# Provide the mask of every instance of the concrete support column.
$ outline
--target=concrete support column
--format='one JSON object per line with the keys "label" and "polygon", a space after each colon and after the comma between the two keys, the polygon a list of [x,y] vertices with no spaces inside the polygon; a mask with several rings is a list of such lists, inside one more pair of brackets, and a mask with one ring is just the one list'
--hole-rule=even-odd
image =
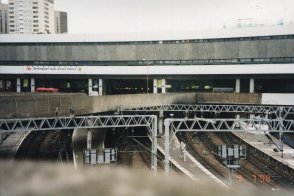
{"label": "concrete support column", "polygon": [[103,95],[103,80],[101,79],[99,79],[99,95]]}
{"label": "concrete support column", "polygon": [[163,110],[160,110],[159,112],[158,127],[158,132],[161,136],[163,133],[163,120],[164,114]]}
{"label": "concrete support column", "polygon": [[164,172],[167,177],[169,174],[169,142],[170,136],[169,132],[170,122],[167,120],[165,120],[164,123],[165,127],[164,140],[165,147],[164,156],[165,156],[164,159]]}
{"label": "concrete support column", "polygon": [[30,86],[31,92],[35,92],[35,79],[33,78],[31,78],[31,82]]}
{"label": "concrete support column", "polygon": [[166,93],[166,79],[162,79],[162,93]]}
{"label": "concrete support column", "polygon": [[153,93],[157,94],[156,93],[158,92],[157,87],[158,89],[157,84],[157,79],[153,79]]}
{"label": "concrete support column", "polygon": [[92,95],[93,90],[92,87],[92,79],[88,79],[88,94],[91,95]]}
{"label": "concrete support column", "polygon": [[235,87],[235,91],[236,93],[240,93],[240,80],[238,77],[236,80]]}
{"label": "concrete support column", "polygon": [[250,79],[249,92],[250,93],[254,93],[254,79]]}
{"label": "concrete support column", "polygon": [[155,117],[152,123],[153,124],[152,129],[152,145],[151,162],[151,168],[153,171],[154,175],[158,174],[157,173],[157,117]]}
{"label": "concrete support column", "polygon": [[21,92],[21,82],[20,78],[17,78],[17,83],[16,81],[17,86],[16,90],[17,92]]}
{"label": "concrete support column", "polygon": [[87,150],[91,150],[92,146],[92,130],[90,127],[87,131]]}

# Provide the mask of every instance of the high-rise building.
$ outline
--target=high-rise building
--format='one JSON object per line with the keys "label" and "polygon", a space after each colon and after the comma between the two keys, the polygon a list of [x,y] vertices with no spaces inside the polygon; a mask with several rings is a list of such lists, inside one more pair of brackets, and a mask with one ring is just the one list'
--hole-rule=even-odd
{"label": "high-rise building", "polygon": [[55,11],[55,32],[56,34],[60,34],[67,33],[68,31],[67,16],[67,12]]}
{"label": "high-rise building", "polygon": [[2,5],[1,0],[0,1],[0,34],[7,34],[8,32],[8,6],[7,4],[3,4]]}
{"label": "high-rise building", "polygon": [[43,33],[55,33],[54,26],[54,0],[9,0],[9,33],[14,34],[22,34]]}

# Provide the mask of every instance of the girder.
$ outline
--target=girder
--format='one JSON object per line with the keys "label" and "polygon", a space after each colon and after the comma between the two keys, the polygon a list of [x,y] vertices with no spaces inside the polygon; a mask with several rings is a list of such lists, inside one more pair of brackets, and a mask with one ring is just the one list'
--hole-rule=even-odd
{"label": "girder", "polygon": [[135,127],[142,126],[146,127],[150,129],[154,119],[157,118],[155,115],[116,115],[112,116],[89,116],[67,117],[38,118],[13,119],[0,119],[0,132],[10,132],[34,130],[34,131],[55,130],[69,129],[80,128],[101,128],[124,127]]}
{"label": "girder", "polygon": [[195,105],[177,104],[170,104],[172,105],[168,105],[146,106],[122,106],[119,108],[121,112],[122,111],[145,112],[148,111],[168,111],[173,112],[171,111],[177,112],[175,111],[190,112],[208,112],[221,113],[225,112],[234,113],[242,113],[265,114],[273,114],[277,116],[280,112],[284,118],[289,114],[294,114],[294,106],[281,106],[259,105],[209,105],[199,104]]}
{"label": "girder", "polygon": [[286,132],[294,132],[294,120],[269,119],[262,118],[256,119],[241,119],[243,118],[237,119],[217,119],[195,118],[190,119],[186,118],[176,119],[170,118],[165,120],[165,124],[166,123],[170,124],[170,126],[175,132],[184,131],[203,131],[208,132],[213,131],[211,132],[218,131],[224,132],[237,131],[258,131],[279,132],[281,131]]}

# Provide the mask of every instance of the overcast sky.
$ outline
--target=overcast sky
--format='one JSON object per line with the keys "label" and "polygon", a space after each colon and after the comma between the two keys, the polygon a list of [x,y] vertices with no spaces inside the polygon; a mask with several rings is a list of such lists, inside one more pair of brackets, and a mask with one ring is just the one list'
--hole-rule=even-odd
{"label": "overcast sky", "polygon": [[[69,33],[107,33],[150,32],[155,32],[188,31],[202,29],[219,29],[226,25],[227,27],[232,26],[236,26],[238,19],[243,19],[252,18],[252,21],[259,24],[276,24],[278,20],[283,19],[284,23],[289,23],[294,21],[294,0],[55,0],[55,10],[68,11],[69,27]],[[2,0],[2,2],[7,2],[7,0]]]}

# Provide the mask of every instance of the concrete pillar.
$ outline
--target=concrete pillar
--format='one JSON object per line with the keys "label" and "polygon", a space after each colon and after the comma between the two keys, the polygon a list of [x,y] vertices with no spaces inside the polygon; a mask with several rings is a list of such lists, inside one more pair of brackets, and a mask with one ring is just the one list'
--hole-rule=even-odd
{"label": "concrete pillar", "polygon": [[250,93],[254,93],[254,79],[250,79],[249,92]]}
{"label": "concrete pillar", "polygon": [[240,80],[238,77],[236,80],[235,87],[235,91],[236,93],[240,93]]}
{"label": "concrete pillar", "polygon": [[166,93],[166,80],[164,79],[162,79],[162,93]]}
{"label": "concrete pillar", "polygon": [[31,92],[35,92],[35,79],[33,78],[31,78],[31,82],[30,86]]}
{"label": "concrete pillar", "polygon": [[158,127],[158,132],[161,136],[163,133],[163,120],[164,114],[163,110],[160,110],[159,112]]}
{"label": "concrete pillar", "polygon": [[169,176],[169,142],[170,136],[169,132],[170,122],[167,120],[165,120],[164,123],[165,127],[164,140],[164,145],[165,149],[164,154],[165,158],[164,156],[164,172],[166,176]]}
{"label": "concrete pillar", "polygon": [[17,86],[17,90],[16,88],[17,92],[21,92],[21,82],[20,78],[17,78],[17,83],[16,81]]}
{"label": "concrete pillar", "polygon": [[92,129],[90,128],[88,128],[87,133],[87,150],[91,150],[92,146]]}
{"label": "concrete pillar", "polygon": [[152,145],[151,162],[151,168],[153,171],[155,176],[157,173],[157,148],[158,150],[157,143],[157,117],[155,117],[152,122],[153,126],[152,127]]}
{"label": "concrete pillar", "polygon": [[153,93],[157,94],[155,93],[159,92],[157,90],[157,79],[153,79]]}
{"label": "concrete pillar", "polygon": [[99,79],[99,95],[103,95],[103,80],[101,79]]}
{"label": "concrete pillar", "polygon": [[93,92],[92,85],[92,79],[88,79],[88,94],[91,95],[92,95],[92,90]]}

